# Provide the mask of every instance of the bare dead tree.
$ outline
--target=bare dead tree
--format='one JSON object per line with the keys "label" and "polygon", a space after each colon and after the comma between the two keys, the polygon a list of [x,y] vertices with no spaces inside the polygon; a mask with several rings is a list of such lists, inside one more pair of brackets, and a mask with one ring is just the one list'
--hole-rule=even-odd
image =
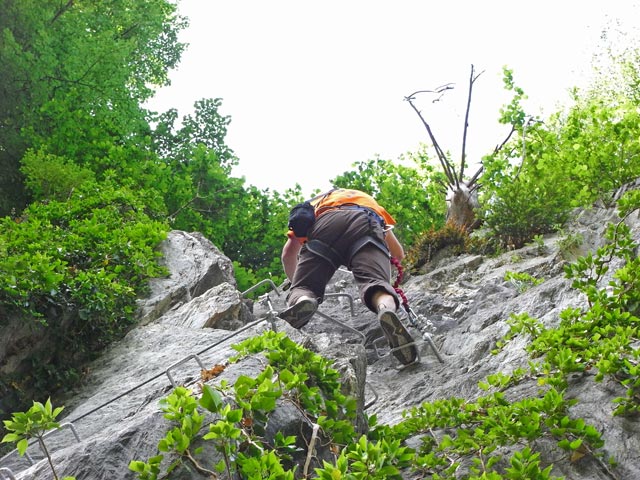
{"label": "bare dead tree", "polygon": [[[418,115],[428,134],[448,183],[444,185],[448,205],[447,220],[470,231],[479,225],[475,212],[479,205],[478,199],[479,179],[483,170],[482,164],[468,180],[464,180],[466,159],[467,136],[469,124],[469,118],[473,89],[473,85],[483,72],[476,75],[474,65],[471,66],[468,89],[468,93],[464,123],[460,163],[458,168],[449,160],[436,139],[431,127],[414,102],[418,94],[432,94],[437,96],[432,102],[440,101],[447,90],[454,89],[453,84],[446,84],[433,90],[419,90],[404,98]],[[507,142],[515,130],[514,126],[505,140],[494,149],[494,154],[498,152]]]}

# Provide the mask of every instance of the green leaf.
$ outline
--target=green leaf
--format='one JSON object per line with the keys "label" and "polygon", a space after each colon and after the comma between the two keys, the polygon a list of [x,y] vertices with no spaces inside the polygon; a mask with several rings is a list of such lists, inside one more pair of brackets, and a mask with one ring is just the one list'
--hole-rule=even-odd
{"label": "green leaf", "polygon": [[26,439],[21,439],[21,440],[17,442],[16,447],[18,451],[20,456],[24,455],[28,447],[28,440]]}
{"label": "green leaf", "polygon": [[145,471],[145,467],[146,463],[141,461],[131,461],[129,464],[129,469],[135,472],[137,472],[141,473]]}
{"label": "green leaf", "polygon": [[582,445],[583,441],[582,439],[578,438],[570,443],[569,448],[572,450],[577,450]]}
{"label": "green leaf", "polygon": [[203,388],[202,396],[199,402],[201,406],[211,412],[215,413],[219,412],[221,407],[223,403],[220,393],[209,385],[205,384]]}
{"label": "green leaf", "polygon": [[227,421],[231,422],[232,423],[237,423],[241,421],[243,416],[243,411],[240,409],[235,409],[230,411],[229,411],[226,416]]}
{"label": "green leaf", "polygon": [[15,433],[10,433],[5,435],[0,443],[11,442],[15,442],[21,438],[21,435],[19,435]]}

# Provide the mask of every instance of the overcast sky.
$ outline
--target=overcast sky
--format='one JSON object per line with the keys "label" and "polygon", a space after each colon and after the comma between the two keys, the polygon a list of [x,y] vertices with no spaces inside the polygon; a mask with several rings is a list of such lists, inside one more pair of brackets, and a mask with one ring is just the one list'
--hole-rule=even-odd
{"label": "overcast sky", "polygon": [[172,86],[161,89],[149,105],[156,112],[176,107],[181,115],[193,112],[193,102],[203,98],[223,98],[221,113],[232,117],[226,141],[239,158],[240,164],[233,174],[246,177],[248,184],[280,191],[300,183],[305,193],[328,187],[330,179],[351,168],[352,163],[380,157],[394,160],[428,140],[426,131],[404,97],[415,91],[454,82],[455,88],[435,105],[425,96],[420,106],[442,148],[459,157],[470,68],[472,64],[482,74],[474,86],[467,149],[470,160],[479,158],[503,140],[507,132],[497,122],[499,108],[509,99],[502,86],[502,67],[513,69],[516,83],[526,91],[529,113],[546,115],[568,100],[568,88],[584,83],[591,71],[591,58],[597,49],[603,29],[618,22],[625,28],[638,28],[640,16],[639,0],[540,0],[536,2],[451,0],[326,0],[319,2],[299,0],[179,0],[179,11],[191,20],[180,40],[190,43],[177,70],[171,73]]}

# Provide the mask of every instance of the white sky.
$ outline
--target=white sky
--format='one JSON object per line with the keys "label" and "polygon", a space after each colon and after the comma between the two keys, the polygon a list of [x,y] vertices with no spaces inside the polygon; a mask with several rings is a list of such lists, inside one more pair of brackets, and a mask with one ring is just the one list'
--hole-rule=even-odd
{"label": "white sky", "polygon": [[438,104],[430,105],[426,96],[420,106],[441,147],[459,158],[470,66],[483,73],[474,86],[466,153],[471,162],[490,152],[508,132],[497,121],[499,108],[509,99],[502,86],[502,66],[513,69],[516,83],[526,91],[528,113],[548,115],[568,99],[568,88],[585,83],[602,30],[616,19],[633,28],[640,24],[639,0],[540,0],[536,2],[481,0],[325,0],[321,2],[298,0],[179,0],[179,11],[190,19],[190,26],[180,38],[189,45],[177,70],[171,73],[172,86],[161,89],[148,106],[157,112],[176,107],[181,116],[192,112],[194,102],[203,98],[223,98],[221,113],[232,117],[225,143],[239,156],[240,165],[233,173],[260,188],[282,191],[299,183],[306,194],[315,188],[328,188],[330,179],[351,168],[351,164],[379,156],[394,159],[428,141],[427,132],[404,97],[417,90],[432,89],[449,82],[457,85]]}

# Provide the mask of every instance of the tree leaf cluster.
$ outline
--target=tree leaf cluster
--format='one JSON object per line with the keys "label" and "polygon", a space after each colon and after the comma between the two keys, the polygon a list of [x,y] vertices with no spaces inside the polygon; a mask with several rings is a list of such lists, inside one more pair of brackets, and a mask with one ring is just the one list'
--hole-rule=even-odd
{"label": "tree leaf cluster", "polygon": [[594,91],[583,95],[574,90],[573,105],[553,115],[546,122],[525,114],[519,102],[525,97],[513,81],[512,72],[505,70],[506,85],[515,92],[512,104],[503,110],[501,122],[512,124],[518,134],[499,152],[483,157],[484,172],[482,178],[481,216],[492,235],[500,239],[503,246],[518,249],[537,235],[556,231],[562,227],[572,210],[579,207],[589,207],[597,202],[612,206],[616,190],[640,176],[640,115],[637,104],[631,98],[621,101],[619,97],[612,99],[606,92]]}
{"label": "tree leaf cluster", "polygon": [[29,201],[19,170],[21,158],[29,148],[41,149],[46,146],[46,153],[66,157],[79,165],[94,164],[107,157],[108,149],[116,143],[122,146],[131,141],[131,137],[144,135],[145,126],[144,113],[139,105],[152,95],[154,86],[166,85],[168,81],[167,70],[176,65],[184,46],[177,41],[177,34],[187,23],[177,15],[175,5],[164,0],[144,2],[121,0],[77,2],[33,1],[18,2],[3,0],[0,4],[0,62],[3,66],[0,85],[0,167],[3,172],[0,191],[0,214],[7,215],[14,209],[20,211]]}
{"label": "tree leaf cluster", "polygon": [[165,270],[156,262],[159,257],[158,244],[166,235],[166,224],[154,220],[146,213],[149,202],[125,188],[87,182],[75,191],[69,201],[52,201],[45,204],[31,204],[17,220],[7,217],[0,220],[2,231],[0,246],[0,298],[5,320],[9,317],[22,318],[29,326],[35,338],[44,339],[42,348],[35,349],[15,374],[0,379],[0,389],[6,407],[22,404],[38,392],[54,393],[68,388],[80,379],[81,366],[96,355],[101,349],[126,333],[135,320],[136,298],[145,292],[150,278],[165,275]]}

